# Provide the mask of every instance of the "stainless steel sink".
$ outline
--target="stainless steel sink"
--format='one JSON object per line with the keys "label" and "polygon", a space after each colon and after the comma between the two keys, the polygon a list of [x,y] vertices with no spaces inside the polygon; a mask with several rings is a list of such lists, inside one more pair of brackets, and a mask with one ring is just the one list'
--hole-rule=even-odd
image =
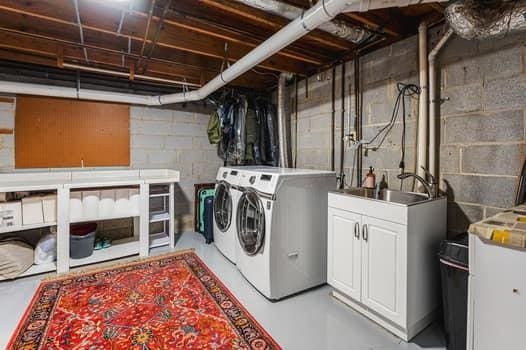
{"label": "stainless steel sink", "polygon": [[353,188],[349,189],[339,190],[335,192],[353,196],[366,198],[374,200],[390,202],[405,205],[413,205],[421,202],[430,201],[434,199],[429,199],[427,195],[423,194],[411,193],[393,190],[385,189],[378,192],[374,189],[362,188]]}

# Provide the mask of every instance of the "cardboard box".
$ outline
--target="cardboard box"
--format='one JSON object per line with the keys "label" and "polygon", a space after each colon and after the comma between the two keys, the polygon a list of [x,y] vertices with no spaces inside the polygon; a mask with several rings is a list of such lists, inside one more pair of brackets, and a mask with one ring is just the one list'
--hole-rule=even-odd
{"label": "cardboard box", "polygon": [[41,224],[44,223],[43,206],[42,199],[39,195],[38,197],[26,197],[22,199],[22,221],[24,226],[27,225]]}
{"label": "cardboard box", "polygon": [[21,201],[14,201],[8,202],[0,203],[0,228],[18,227],[22,226],[22,208]]}
{"label": "cardboard box", "polygon": [[47,223],[53,223],[57,221],[57,196],[55,195],[48,195],[42,197],[43,212],[44,218],[44,222]]}

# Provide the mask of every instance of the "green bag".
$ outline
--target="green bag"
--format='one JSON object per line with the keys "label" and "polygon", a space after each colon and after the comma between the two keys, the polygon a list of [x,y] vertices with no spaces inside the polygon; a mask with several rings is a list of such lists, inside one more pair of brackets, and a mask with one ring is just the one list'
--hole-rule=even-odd
{"label": "green bag", "polygon": [[207,129],[208,137],[210,144],[219,144],[222,138],[222,134],[219,116],[217,112],[218,111],[214,111],[210,117]]}

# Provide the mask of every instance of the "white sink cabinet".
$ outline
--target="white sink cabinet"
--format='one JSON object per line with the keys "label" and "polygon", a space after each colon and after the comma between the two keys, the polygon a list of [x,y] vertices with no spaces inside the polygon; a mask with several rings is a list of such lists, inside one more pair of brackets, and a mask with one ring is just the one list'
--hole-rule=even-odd
{"label": "white sink cabinet", "polygon": [[337,192],[333,192],[328,194],[328,283],[335,288],[333,296],[358,311],[407,342],[435,319],[440,303],[439,265],[437,255],[439,244],[446,237],[447,223],[447,200],[443,198],[406,205],[354,196]]}

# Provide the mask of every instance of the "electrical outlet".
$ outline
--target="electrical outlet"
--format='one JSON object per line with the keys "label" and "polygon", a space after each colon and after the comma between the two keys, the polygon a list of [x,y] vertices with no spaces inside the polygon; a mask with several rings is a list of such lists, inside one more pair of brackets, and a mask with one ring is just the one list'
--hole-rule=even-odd
{"label": "electrical outlet", "polygon": [[348,148],[352,148],[356,143],[357,142],[356,135],[357,137],[356,132],[352,131],[353,132],[349,132],[344,138],[345,143],[346,143]]}

